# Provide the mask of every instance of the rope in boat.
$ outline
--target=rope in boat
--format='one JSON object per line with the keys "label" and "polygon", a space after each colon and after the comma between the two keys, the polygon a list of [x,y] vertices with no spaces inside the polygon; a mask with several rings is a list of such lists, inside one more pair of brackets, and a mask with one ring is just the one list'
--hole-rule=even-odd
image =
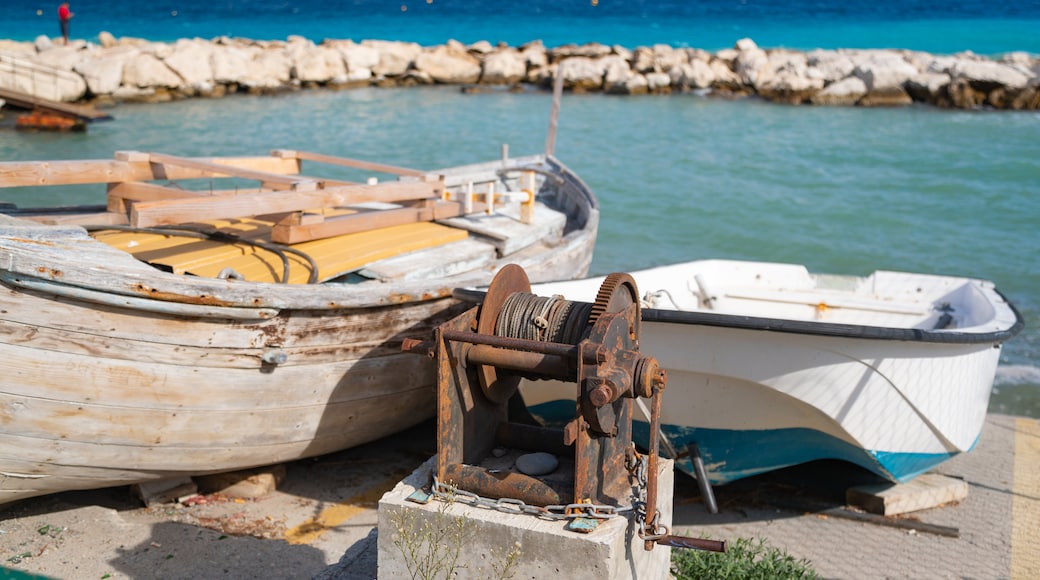
{"label": "rope in boat", "polygon": [[515,292],[506,298],[496,320],[495,334],[504,337],[568,344],[576,344],[582,340],[589,327],[588,320],[593,304],[567,301],[558,295],[545,297],[523,292]]}
{"label": "rope in boat", "polygon": [[318,280],[318,265],[312,257],[302,251],[280,244],[255,240],[250,240],[225,232],[189,226],[172,226],[161,228],[140,228],[132,226],[116,225],[84,226],[88,232],[106,231],[106,230],[136,233],[147,233],[163,235],[185,237],[253,246],[273,253],[281,260],[283,268],[281,283],[288,283],[291,266],[286,253],[295,255],[308,263],[310,267],[310,272],[307,284],[315,284]]}

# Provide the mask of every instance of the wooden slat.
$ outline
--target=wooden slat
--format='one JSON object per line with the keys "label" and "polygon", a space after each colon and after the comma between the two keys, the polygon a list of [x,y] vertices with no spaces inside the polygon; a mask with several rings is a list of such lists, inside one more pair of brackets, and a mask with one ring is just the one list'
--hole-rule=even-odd
{"label": "wooden slat", "polygon": [[439,183],[420,182],[390,182],[371,186],[365,185],[344,186],[314,191],[268,192],[231,197],[167,200],[135,203],[131,211],[130,222],[137,227],[146,227],[203,221],[220,218],[231,218],[299,211],[316,208],[344,206],[373,201],[394,202],[439,196]]}
{"label": "wooden slat", "polygon": [[272,156],[312,161],[373,171],[408,176],[425,176],[427,172],[383,164],[315,153],[290,150],[275,150],[271,152]]}
{"label": "wooden slat", "polygon": [[121,182],[110,184],[108,188],[108,202],[107,207],[110,212],[125,213],[129,211],[128,202],[139,201],[151,201],[167,199],[177,199],[189,197],[202,197],[211,195],[211,192],[193,191],[140,182]]}
{"label": "wooden slat", "polygon": [[418,207],[404,207],[396,209],[373,210],[306,223],[279,223],[272,229],[272,241],[285,244],[293,244],[345,234],[372,230],[387,227],[454,217],[462,215],[462,205],[456,202],[434,201]]}
{"label": "wooden slat", "polygon": [[[214,171],[174,165],[153,165],[145,161],[132,162],[116,159],[110,160],[26,161],[0,162],[0,188],[12,187],[65,185],[135,181],[193,179],[215,177]],[[226,174],[225,167],[232,167],[256,170],[274,174],[293,175],[299,172],[298,160],[262,156],[253,157],[190,158],[194,161],[203,161],[219,166],[218,170]]]}
{"label": "wooden slat", "polygon": [[128,225],[129,221],[125,213],[107,212],[96,212],[94,213],[61,213],[19,214],[21,218],[33,221],[40,224],[53,225]]}
{"label": "wooden slat", "polygon": [[311,179],[235,167],[211,162],[173,156],[164,154],[149,153],[149,161],[154,164],[174,166],[210,172],[214,177],[236,177],[261,181],[265,186],[277,189],[290,189],[296,191],[309,191],[321,187],[322,183]]}

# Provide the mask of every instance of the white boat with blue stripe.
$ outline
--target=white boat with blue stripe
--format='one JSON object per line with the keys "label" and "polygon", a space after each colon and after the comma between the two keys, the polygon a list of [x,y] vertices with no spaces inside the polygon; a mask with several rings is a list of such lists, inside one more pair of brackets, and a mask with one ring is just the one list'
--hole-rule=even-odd
{"label": "white boat with blue stripe", "polygon": [[[835,459],[854,463],[894,482],[904,482],[975,446],[981,433],[1002,344],[1023,329],[1022,317],[989,280],[882,271],[864,277],[811,274],[801,265],[707,259],[631,273],[643,295],[641,350],[653,354],[669,374],[663,409],[663,434],[680,468],[694,475],[691,450],[699,450],[708,482],[716,485],[814,460]],[[547,421],[574,416],[573,398],[549,381],[525,381],[520,389],[532,414]],[[593,301],[603,277],[535,285],[531,291],[541,296],[558,295],[573,301]]]}

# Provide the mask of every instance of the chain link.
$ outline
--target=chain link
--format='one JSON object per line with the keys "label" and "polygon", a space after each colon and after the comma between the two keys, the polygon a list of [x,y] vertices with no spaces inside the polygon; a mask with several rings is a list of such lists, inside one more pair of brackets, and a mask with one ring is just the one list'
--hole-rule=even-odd
{"label": "chain link", "polygon": [[[669,528],[656,522],[649,531],[647,527],[646,499],[648,484],[648,466],[649,456],[638,453],[633,446],[626,460],[626,467],[633,475],[636,480],[637,497],[631,506],[618,507],[588,503],[575,503],[563,505],[536,506],[527,504],[520,499],[504,497],[497,500],[483,497],[443,482],[433,475],[432,496],[447,502],[456,501],[470,506],[484,508],[510,514],[526,514],[549,520],[563,520],[579,518],[610,519],[628,511],[633,511],[638,527],[638,536],[645,541],[655,541],[670,534]],[[660,522],[661,516],[660,510],[656,510],[653,521]]]}
{"label": "chain link", "polygon": [[475,507],[480,507],[511,514],[526,514],[549,520],[562,520],[580,518],[608,519],[618,516],[623,512],[633,510],[632,506],[623,506],[619,507],[586,503],[577,503],[562,505],[536,506],[527,504],[519,499],[511,498],[490,499],[439,481],[435,475],[433,479],[432,494],[435,498],[445,501],[455,501]]}
{"label": "chain link", "polygon": [[670,531],[668,527],[660,524],[661,516],[660,510],[656,510],[652,521],[656,523],[648,533],[646,525],[647,517],[646,497],[648,486],[648,464],[649,456],[640,454],[633,446],[630,456],[626,462],[626,467],[635,475],[638,490],[637,499],[633,504],[636,521],[638,525],[638,536],[645,541],[655,541],[668,535]]}

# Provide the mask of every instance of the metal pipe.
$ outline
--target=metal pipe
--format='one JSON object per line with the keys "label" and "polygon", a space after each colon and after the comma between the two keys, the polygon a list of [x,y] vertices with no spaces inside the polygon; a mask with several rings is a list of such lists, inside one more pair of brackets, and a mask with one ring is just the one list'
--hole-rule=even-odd
{"label": "metal pipe", "polygon": [[468,363],[485,365],[565,380],[574,381],[576,376],[576,366],[571,358],[549,354],[530,352],[479,344],[468,349],[466,357]]}
{"label": "metal pipe", "polygon": [[[446,330],[441,334],[445,340],[464,342],[477,345],[481,344],[504,348],[565,357],[576,360],[580,354],[579,346],[575,345],[530,340],[464,331]],[[602,347],[597,349],[589,349],[585,357],[585,363],[596,364],[600,358],[606,359],[606,354]]]}
{"label": "metal pipe", "polygon": [[456,487],[484,497],[499,499],[504,498],[517,499],[526,503],[538,506],[563,505],[573,503],[573,493],[560,489],[555,489],[539,479],[519,473],[507,472],[491,472],[483,468],[462,464],[448,464],[445,470],[446,481]]}

